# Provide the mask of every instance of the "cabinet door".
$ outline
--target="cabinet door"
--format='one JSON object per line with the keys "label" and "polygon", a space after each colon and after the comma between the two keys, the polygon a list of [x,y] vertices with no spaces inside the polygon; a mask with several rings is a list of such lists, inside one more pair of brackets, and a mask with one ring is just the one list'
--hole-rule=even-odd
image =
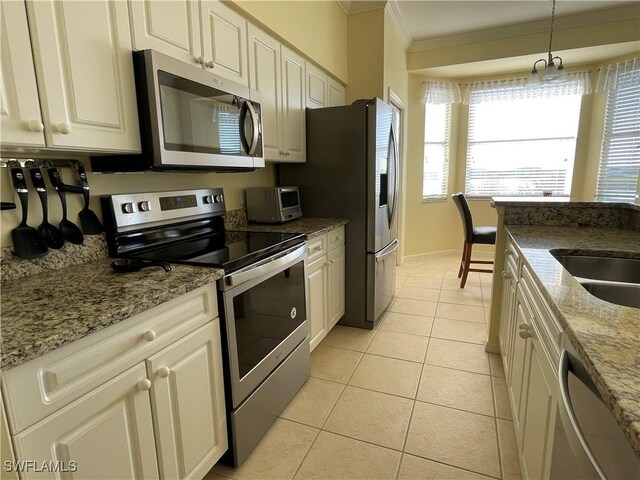
{"label": "cabinet door", "polygon": [[309,302],[309,319],[311,334],[310,346],[312,351],[328,333],[327,325],[328,325],[327,264],[326,256],[323,256],[313,262],[308,266],[307,281],[307,286]]}
{"label": "cabinet door", "polygon": [[227,435],[224,397],[219,319],[215,319],[147,360],[148,375],[152,382],[152,400],[161,478],[171,479],[180,478],[201,478],[208,472],[227,449]]}
{"label": "cabinet door", "polygon": [[334,79],[329,78],[328,83],[328,106],[332,107],[335,106],[341,106],[346,104],[346,94],[345,87]]}
{"label": "cabinet door", "polygon": [[127,3],[104,0],[96,0],[88,2],[41,0],[26,3],[44,120],[47,146],[92,151],[140,151],[140,142],[131,52],[131,41]]}
{"label": "cabinet door", "polygon": [[200,14],[197,2],[186,0],[157,1],[153,0],[133,0],[128,3],[131,19],[133,46],[135,50],[153,49],[189,63],[196,64],[196,59],[202,56],[200,20]]}
{"label": "cabinet door", "polygon": [[513,273],[508,266],[508,262],[505,261],[505,268],[502,294],[501,311],[499,338],[499,343],[506,375],[509,375],[511,368],[511,363],[516,331],[516,320],[515,301],[517,284]]}
{"label": "cabinet door", "polygon": [[316,108],[328,106],[328,75],[314,65],[308,62],[305,62],[306,74],[306,108]]}
{"label": "cabinet door", "polygon": [[283,141],[284,161],[291,162],[302,162],[306,161],[305,142],[305,63],[300,56],[283,46],[282,51],[282,88],[283,110]]}
{"label": "cabinet door", "polygon": [[511,359],[510,371],[508,377],[508,388],[512,409],[514,425],[517,433],[521,433],[521,427],[520,423],[522,411],[521,410],[521,402],[526,353],[529,341],[527,338],[522,338],[519,333],[520,327],[528,328],[530,316],[529,307],[523,300],[520,292],[518,292],[515,302],[515,316],[513,342],[513,349]]}
{"label": "cabinet door", "polygon": [[280,43],[256,27],[250,24],[248,28],[250,88],[261,93],[261,111],[263,123],[263,137],[265,158],[269,160],[278,160],[282,158],[282,141],[281,137],[282,129],[282,103]]}
{"label": "cabinet door", "polygon": [[[111,479],[158,478],[158,472],[151,409],[148,390],[150,385],[144,365],[141,363],[125,372],[19,434],[14,436],[17,460],[35,460],[39,465],[44,461],[61,461],[64,468],[71,468],[74,461],[78,470],[71,475],[76,478],[95,479]],[[23,479],[61,478],[59,474],[48,472],[38,473],[31,470],[22,474]]]}
{"label": "cabinet door", "polygon": [[45,143],[42,120],[39,101],[25,6],[24,2],[0,2],[0,50],[2,58],[0,74],[0,113],[1,117],[2,145],[29,146],[44,147]]}
{"label": "cabinet door", "polygon": [[329,270],[329,323],[328,328],[331,329],[338,322],[345,312],[345,246],[343,245],[329,252],[328,256]]}
{"label": "cabinet door", "polygon": [[529,342],[529,347],[527,351],[526,365],[524,374],[523,399],[521,406],[523,412],[521,430],[521,463],[525,478],[549,478],[549,471],[557,406],[556,401],[555,386],[558,380],[553,373],[554,369],[542,348],[539,340],[534,332]]}
{"label": "cabinet door", "polygon": [[204,64],[206,69],[216,74],[245,86],[249,85],[247,53],[247,21],[241,16],[217,0],[201,0],[201,9]]}

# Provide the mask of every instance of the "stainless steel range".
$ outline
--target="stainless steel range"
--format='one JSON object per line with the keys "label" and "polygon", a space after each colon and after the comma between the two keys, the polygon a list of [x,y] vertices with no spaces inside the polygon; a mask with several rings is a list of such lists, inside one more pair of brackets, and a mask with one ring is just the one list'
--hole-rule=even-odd
{"label": "stainless steel range", "polygon": [[230,450],[226,457],[227,462],[237,466],[244,461],[309,376],[310,362],[305,281],[306,277],[306,243],[303,235],[274,233],[229,231],[224,228],[225,201],[222,189],[193,190],[115,195],[101,197],[109,253],[113,257],[152,260],[223,268],[226,274],[217,283],[222,330],[228,419],[230,427]]}

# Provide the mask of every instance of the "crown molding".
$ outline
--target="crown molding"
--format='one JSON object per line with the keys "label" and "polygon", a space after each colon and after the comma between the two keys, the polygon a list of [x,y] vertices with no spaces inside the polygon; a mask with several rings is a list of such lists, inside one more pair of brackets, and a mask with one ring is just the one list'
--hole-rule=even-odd
{"label": "crown molding", "polygon": [[[476,43],[543,33],[549,33],[549,19],[540,20],[508,25],[494,28],[477,30],[444,36],[419,39],[414,39],[409,48],[409,52],[416,52]],[[556,17],[556,30],[560,30],[625,20],[632,18],[639,18],[637,5],[622,5],[624,6],[595,10],[584,13]]]}
{"label": "crown molding", "polygon": [[336,2],[343,11],[348,15],[352,1],[353,0],[335,0]]}
{"label": "crown molding", "polygon": [[386,4],[388,3],[387,0],[335,0],[338,4],[347,15],[351,15],[377,10],[384,9]]}
{"label": "crown molding", "polygon": [[393,20],[396,27],[396,31],[405,51],[410,47],[413,41],[413,37],[408,33],[408,29],[404,20],[404,18],[399,8],[397,0],[389,0],[387,3],[388,11],[390,15]]}

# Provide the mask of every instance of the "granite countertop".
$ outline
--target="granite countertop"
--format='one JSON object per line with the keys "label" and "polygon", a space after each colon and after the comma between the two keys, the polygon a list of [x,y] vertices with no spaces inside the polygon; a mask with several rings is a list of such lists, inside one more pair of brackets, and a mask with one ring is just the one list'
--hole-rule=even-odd
{"label": "granite countertop", "polygon": [[307,239],[311,239],[348,223],[348,219],[322,218],[300,218],[285,223],[277,224],[262,224],[250,223],[239,226],[234,226],[232,230],[245,231],[269,232],[284,233],[301,233],[306,235]]}
{"label": "granite countertop", "polygon": [[223,277],[223,270],[206,267],[196,267],[181,265],[172,265],[172,271],[166,272],[160,268],[145,268],[137,272],[122,274],[114,273],[110,265],[111,259],[104,259],[61,268],[2,282],[0,300],[2,306],[1,333],[2,350],[0,364],[3,369],[14,367],[81,338],[216,280]]}
{"label": "granite countertop", "polygon": [[602,396],[636,452],[640,457],[640,309],[621,306],[601,300],[587,292],[553,257],[549,250],[561,249],[565,253],[577,252],[640,258],[640,231],[605,228],[517,225],[505,225],[534,274],[534,279],[556,316],[569,340],[578,353]]}
{"label": "granite countertop", "polygon": [[556,197],[552,196],[548,197],[540,196],[532,197],[518,196],[510,197],[492,197],[491,202],[492,206],[530,207],[548,206],[552,205],[577,207],[600,208],[623,208],[633,210],[640,211],[640,205],[622,202],[588,202],[574,201],[567,197]]}

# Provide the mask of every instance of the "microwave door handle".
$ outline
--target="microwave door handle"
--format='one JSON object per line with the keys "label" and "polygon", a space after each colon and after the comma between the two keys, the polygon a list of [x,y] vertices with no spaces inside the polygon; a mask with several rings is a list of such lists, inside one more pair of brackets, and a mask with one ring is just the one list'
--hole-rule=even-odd
{"label": "microwave door handle", "polygon": [[252,140],[251,145],[248,151],[249,156],[255,153],[258,144],[259,136],[259,124],[257,112],[250,101],[246,101],[245,104],[247,106],[249,113],[251,117],[252,125]]}
{"label": "microwave door handle", "polygon": [[250,154],[250,150],[251,146],[249,144],[245,135],[245,125],[247,112],[249,111],[249,102],[244,100],[240,109],[239,120],[239,126],[238,124],[239,131],[239,135],[242,146],[244,150],[248,154]]}

